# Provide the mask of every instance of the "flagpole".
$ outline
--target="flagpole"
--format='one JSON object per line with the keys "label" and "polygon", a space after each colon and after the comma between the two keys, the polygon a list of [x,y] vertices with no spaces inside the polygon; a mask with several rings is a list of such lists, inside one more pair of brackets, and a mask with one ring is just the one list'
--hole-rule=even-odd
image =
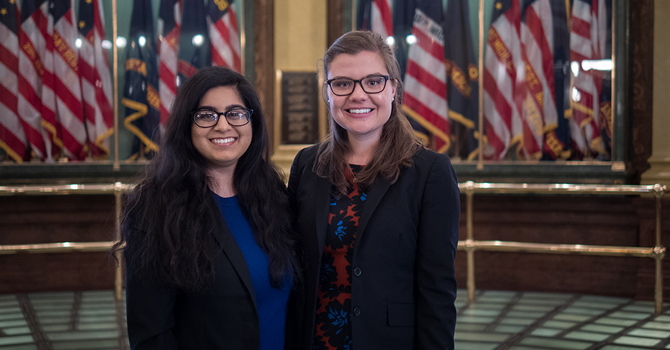
{"label": "flagpole", "polygon": [[116,43],[118,31],[117,24],[117,0],[112,0],[113,31],[113,67],[114,85],[113,83],[114,91],[114,156],[113,171],[120,171],[119,154],[119,140],[118,109],[118,48]]}
{"label": "flagpole", "polygon": [[484,0],[479,0],[479,44],[478,67],[478,87],[479,91],[478,100],[478,131],[479,135],[478,140],[478,149],[479,147],[477,166],[477,170],[483,170],[484,166],[483,159],[484,144],[483,143],[484,138],[483,127],[483,116],[484,76],[484,26]]}

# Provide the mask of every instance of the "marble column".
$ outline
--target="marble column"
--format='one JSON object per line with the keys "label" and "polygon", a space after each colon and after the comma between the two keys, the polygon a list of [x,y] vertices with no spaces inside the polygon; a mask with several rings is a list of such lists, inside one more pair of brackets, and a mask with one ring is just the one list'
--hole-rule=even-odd
{"label": "marble column", "polygon": [[650,169],[643,173],[641,181],[644,185],[658,183],[670,185],[670,58],[670,36],[666,33],[670,33],[670,1],[664,0],[654,0],[654,45],[653,68],[653,103],[652,154],[649,159]]}

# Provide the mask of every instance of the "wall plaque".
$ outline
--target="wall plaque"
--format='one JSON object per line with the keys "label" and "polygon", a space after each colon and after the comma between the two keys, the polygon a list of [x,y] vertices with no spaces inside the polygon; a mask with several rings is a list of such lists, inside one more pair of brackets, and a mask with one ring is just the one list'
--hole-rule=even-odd
{"label": "wall plaque", "polygon": [[281,134],[280,141],[282,145],[313,144],[319,142],[319,89],[318,78],[316,72],[282,72],[280,85],[281,91]]}

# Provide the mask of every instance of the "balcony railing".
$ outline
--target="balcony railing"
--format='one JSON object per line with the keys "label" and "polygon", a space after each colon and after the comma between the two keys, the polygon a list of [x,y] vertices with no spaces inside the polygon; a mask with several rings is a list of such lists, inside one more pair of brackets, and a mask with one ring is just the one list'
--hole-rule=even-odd
{"label": "balcony railing", "polygon": [[[655,259],[655,283],[654,294],[656,315],[661,314],[663,301],[663,280],[662,261],[665,255],[665,248],[661,243],[662,201],[666,188],[662,185],[600,185],[554,184],[477,183],[469,181],[458,185],[461,191],[466,197],[466,224],[467,240],[459,241],[458,250],[464,250],[467,255],[467,286],[469,299],[473,301],[475,292],[475,273],[474,254],[477,250],[486,251],[567,254],[611,256],[627,256],[651,258]],[[561,195],[582,194],[613,195],[652,195],[655,199],[655,247],[639,247],[569,244],[555,244],[497,241],[481,241],[474,238],[473,211],[474,195],[483,193],[510,194],[540,194]],[[0,196],[25,195],[111,194],[115,195],[115,239],[120,239],[121,198],[122,194],[133,189],[135,185],[118,183],[111,184],[78,184],[46,186],[0,186]],[[0,254],[27,253],[101,252],[108,251],[115,242],[71,242],[19,245],[0,245]],[[121,298],[123,278],[122,264],[118,263],[115,275],[115,295],[117,299]],[[122,256],[117,253],[117,257],[121,262]]]}

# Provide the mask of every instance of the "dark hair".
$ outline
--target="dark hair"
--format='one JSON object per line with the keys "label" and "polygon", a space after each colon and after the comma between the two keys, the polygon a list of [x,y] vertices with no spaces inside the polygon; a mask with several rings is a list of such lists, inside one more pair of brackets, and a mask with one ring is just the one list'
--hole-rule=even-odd
{"label": "dark hair", "polygon": [[207,91],[218,86],[230,86],[235,88],[246,107],[254,110],[251,116],[252,138],[249,147],[239,160],[234,171],[234,186],[241,207],[252,228],[256,241],[269,258],[269,271],[272,286],[279,287],[288,275],[298,271],[295,249],[295,236],[291,224],[286,188],[279,170],[269,160],[269,141],[263,112],[256,92],[249,82],[240,74],[222,67],[209,67],[201,70],[188,79],[179,89],[172,106],[171,114],[156,157],[147,167],[147,175],[126,198],[121,231],[121,242],[114,247],[118,250],[125,241],[124,253],[129,263],[130,272],[140,274],[166,284],[187,289],[201,289],[211,283],[214,274],[212,261],[221,250],[214,237],[216,232],[222,229],[223,220],[210,190],[206,159],[195,149],[191,138],[192,114]]}
{"label": "dark hair", "polygon": [[[379,175],[388,179],[393,183],[398,179],[401,168],[411,166],[412,162],[411,157],[422,147],[420,141],[415,135],[408,119],[401,110],[403,91],[403,86],[400,74],[400,68],[393,51],[379,34],[367,31],[353,31],[344,34],[333,43],[325,53],[323,61],[324,77],[328,76],[330,64],[340,54],[356,55],[361,52],[366,51],[377,53],[384,63],[389,75],[390,83],[396,85],[396,93],[392,102],[391,114],[389,120],[384,124],[379,142],[369,162],[356,176],[357,182],[365,187],[371,185],[375,178]],[[327,177],[338,189],[340,193],[346,194],[348,183],[342,170],[347,166],[346,156],[350,149],[347,131],[335,122],[331,115],[330,120],[330,133],[320,147],[318,159],[314,166],[314,171],[322,177]],[[322,96],[327,96],[327,84],[323,84],[322,89]]]}

